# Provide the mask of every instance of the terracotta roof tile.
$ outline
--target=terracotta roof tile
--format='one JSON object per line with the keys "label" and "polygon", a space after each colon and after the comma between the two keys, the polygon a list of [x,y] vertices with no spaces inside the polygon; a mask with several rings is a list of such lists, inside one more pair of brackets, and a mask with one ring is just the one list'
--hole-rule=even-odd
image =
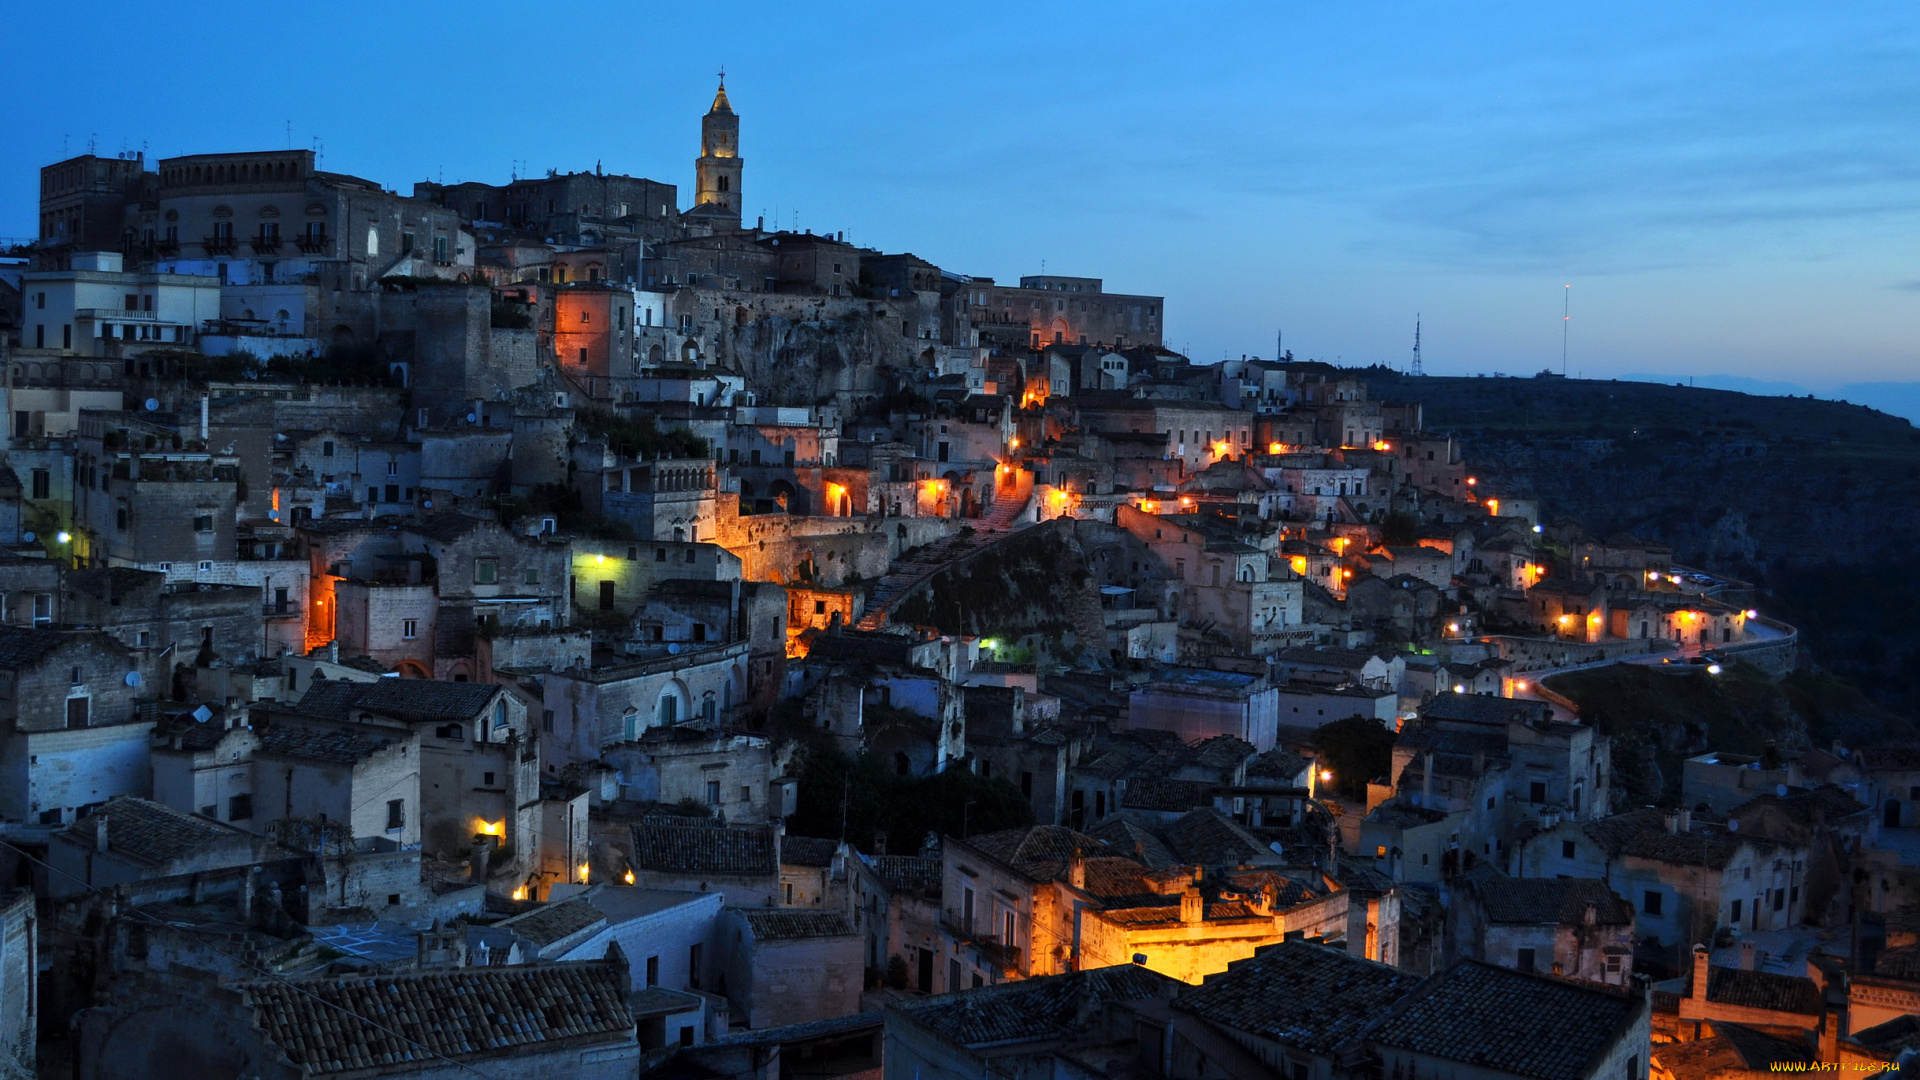
{"label": "terracotta roof tile", "polygon": [[736,909],[737,913],[747,922],[756,940],[761,942],[854,935],[855,931],[848,919],[838,912],[770,908],[766,909]]}
{"label": "terracotta roof tile", "polygon": [[774,838],[771,829],[640,824],[633,827],[634,865],[640,869],[671,872],[769,875],[778,875]]}
{"label": "terracotta roof tile", "polygon": [[1370,1020],[1419,985],[1419,978],[1333,948],[1291,940],[1247,960],[1232,963],[1226,972],[1207,977],[1203,985],[1179,997],[1173,1006],[1218,1024],[1307,1052],[1328,1053],[1359,1033]]}
{"label": "terracotta roof tile", "polygon": [[564,963],[245,983],[239,985],[262,1033],[310,1076],[433,1063],[436,1054],[459,1061],[513,1053],[520,1048],[565,1041],[615,1043],[632,1040],[633,1020],[625,1001],[630,987],[620,966],[603,962]]}
{"label": "terracotta roof tile", "polygon": [[1469,960],[1432,979],[1367,1034],[1371,1042],[1457,1062],[1481,1070],[1540,1080],[1578,1080],[1591,1075],[1597,1062],[1611,1051],[1640,1007],[1631,996],[1571,980],[1522,973]]}

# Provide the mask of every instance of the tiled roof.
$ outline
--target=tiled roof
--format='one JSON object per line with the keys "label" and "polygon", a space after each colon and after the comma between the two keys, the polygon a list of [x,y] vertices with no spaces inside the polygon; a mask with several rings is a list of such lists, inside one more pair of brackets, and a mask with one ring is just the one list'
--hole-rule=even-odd
{"label": "tiled roof", "polygon": [[1920,1049],[1920,1018],[1913,1015],[1904,1015],[1878,1025],[1852,1033],[1848,1039],[1879,1052],[1897,1055],[1903,1050]]}
{"label": "tiled roof", "polygon": [[393,745],[395,740],[347,730],[318,730],[287,724],[276,724],[259,732],[259,753],[344,764],[353,764]]}
{"label": "tiled roof", "polygon": [[1657,1044],[1652,1057],[1658,1067],[1679,1080],[1701,1080],[1747,1072],[1767,1072],[1777,1062],[1810,1063],[1813,1059],[1812,1051],[1805,1041],[1784,1039],[1739,1025],[1716,1021],[1712,1027],[1714,1036],[1683,1042]]}
{"label": "tiled roof", "polygon": [[1693,865],[1723,870],[1738,853],[1742,845],[1751,844],[1766,852],[1774,849],[1758,837],[1742,837],[1712,829],[1695,828],[1685,833],[1667,833],[1665,825],[1665,811],[1655,808],[1643,808],[1586,823],[1581,830],[1611,855],[1627,855],[1678,865]]}
{"label": "tiled roof", "polygon": [[766,909],[735,909],[746,920],[756,940],[761,942],[854,935],[854,928],[844,915],[836,912],[770,908]]}
{"label": "tiled roof", "polygon": [[1236,866],[1275,857],[1268,845],[1214,807],[1191,811],[1160,829],[1160,835],[1177,859],[1185,863],[1212,866]]}
{"label": "tiled roof", "polygon": [[1074,1035],[1100,1014],[1099,1004],[1168,997],[1182,986],[1179,982],[1131,963],[1070,974],[1045,976],[930,998],[911,999],[891,1005],[892,1009],[954,1042],[968,1046],[1063,1039]]}
{"label": "tiled roof", "polygon": [[154,802],[130,796],[116,797],[65,830],[62,835],[74,842],[90,848],[97,847],[99,826],[105,820],[107,827],[108,852],[160,864],[191,854],[217,843],[249,839],[249,833]]}
{"label": "tiled roof", "polygon": [[557,904],[550,903],[504,921],[497,925],[509,928],[537,946],[549,945],[605,920],[605,916],[584,896],[577,896]]}
{"label": "tiled roof", "polygon": [[436,1054],[459,1061],[510,1054],[519,1049],[557,1042],[616,1043],[632,1039],[633,1020],[626,1003],[628,980],[616,965],[602,962],[563,963],[247,983],[240,987],[266,1039],[279,1046],[293,1063],[313,1075],[433,1064]]}
{"label": "tiled roof", "polygon": [[1598,925],[1627,925],[1632,923],[1632,910],[1602,880],[1578,878],[1510,878],[1498,872],[1469,879],[1469,885],[1492,923],[1582,925],[1588,905],[1592,904]]}
{"label": "tiled roof", "polygon": [[957,842],[1035,881],[1063,880],[1073,855],[1107,851],[1099,841],[1070,829],[1054,826],[1037,826],[1029,828],[1008,830],[971,837]]}
{"label": "tiled roof", "polygon": [[1156,834],[1139,823],[1123,817],[1114,817],[1089,831],[1089,835],[1105,844],[1108,850],[1133,857],[1150,868],[1159,869],[1172,865],[1177,859]]}
{"label": "tiled roof", "polygon": [[1304,1051],[1326,1054],[1357,1034],[1368,1022],[1419,985],[1420,979],[1389,966],[1350,955],[1340,949],[1289,940],[1252,958],[1232,963],[1226,972],[1206,977],[1205,983],[1176,999],[1173,1006],[1215,1023]]}
{"label": "tiled roof", "polygon": [[466,720],[477,716],[500,690],[498,686],[482,683],[389,678],[369,682],[349,682],[342,680],[324,680],[313,683],[294,708],[303,714],[343,720],[355,712],[364,711],[407,720]]}
{"label": "tiled roof", "polygon": [[1920,945],[1905,945],[1881,950],[1874,959],[1873,975],[1877,977],[1920,982]]}
{"label": "tiled roof", "polygon": [[448,542],[463,536],[487,523],[473,517],[457,513],[443,513],[434,516],[422,523],[405,526],[405,531],[443,542]]}
{"label": "tiled roof", "polygon": [[1312,889],[1295,879],[1274,871],[1244,871],[1227,875],[1227,881],[1235,888],[1246,893],[1255,893],[1270,885],[1274,888],[1276,897],[1276,908],[1289,908],[1315,898],[1318,894]]}
{"label": "tiled roof", "polygon": [[1308,758],[1282,747],[1277,747],[1259,755],[1249,762],[1246,771],[1246,777],[1250,784],[1258,780],[1275,780],[1293,783],[1308,766]]}
{"label": "tiled roof", "polygon": [[871,857],[871,864],[890,892],[897,894],[917,894],[937,897],[942,893],[943,862],[939,857],[880,855]]}
{"label": "tiled roof", "polygon": [[1882,746],[1857,748],[1855,752],[1867,769],[1920,769],[1920,746],[1895,744]]}
{"label": "tiled roof", "polygon": [[1254,745],[1236,736],[1223,734],[1207,738],[1194,743],[1188,750],[1187,759],[1189,764],[1207,769],[1232,770],[1255,756],[1257,749]]}
{"label": "tiled roof", "polygon": [[1634,997],[1579,982],[1523,973],[1468,960],[1434,978],[1368,1032],[1368,1041],[1492,1071],[1539,1080],[1582,1080],[1615,1045],[1639,1007]]}
{"label": "tiled roof", "polygon": [[780,845],[780,858],[782,865],[815,867],[822,868],[831,866],[833,857],[838,848],[839,841],[828,839],[793,836],[784,836]]}
{"label": "tiled roof", "polygon": [[74,635],[55,630],[0,624],[0,668],[14,669],[34,663],[70,640],[75,640]]}
{"label": "tiled roof", "polygon": [[1819,989],[1811,979],[1801,976],[1792,976],[1759,970],[1721,967],[1709,967],[1707,999],[1711,1003],[1815,1016],[1822,1015],[1823,1005]]}
{"label": "tiled roof", "polygon": [[634,865],[642,869],[668,872],[773,875],[778,874],[773,835],[770,829],[750,828],[640,824],[633,827]]}
{"label": "tiled roof", "polygon": [[1152,891],[1147,882],[1147,868],[1132,859],[1110,856],[1088,857],[1083,860],[1085,891],[1095,897],[1117,897]]}
{"label": "tiled roof", "polygon": [[1182,812],[1210,805],[1217,785],[1203,781],[1142,777],[1129,780],[1122,798],[1122,807],[1132,809]]}

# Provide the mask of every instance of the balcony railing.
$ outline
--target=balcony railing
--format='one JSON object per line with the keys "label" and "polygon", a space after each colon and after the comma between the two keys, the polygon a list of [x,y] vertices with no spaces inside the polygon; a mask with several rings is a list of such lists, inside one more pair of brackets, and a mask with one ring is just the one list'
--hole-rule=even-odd
{"label": "balcony railing", "polygon": [[282,245],[282,239],[278,236],[257,235],[249,239],[249,243],[253,251],[257,254],[264,254],[278,251]]}
{"label": "balcony railing", "polygon": [[328,249],[330,238],[326,233],[304,233],[297,236],[295,242],[300,251],[307,254],[316,254],[323,253]]}
{"label": "balcony railing", "polygon": [[263,603],[263,617],[270,618],[299,618],[301,614],[301,606],[298,601],[290,600],[283,602],[270,600]]}
{"label": "balcony railing", "polygon": [[201,245],[207,255],[232,254],[237,250],[237,240],[231,236],[214,236],[202,238]]}

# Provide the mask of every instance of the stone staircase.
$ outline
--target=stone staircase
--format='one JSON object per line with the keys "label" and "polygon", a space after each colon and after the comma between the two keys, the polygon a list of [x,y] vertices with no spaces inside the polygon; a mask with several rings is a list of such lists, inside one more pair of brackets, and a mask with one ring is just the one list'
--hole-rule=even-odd
{"label": "stone staircase", "polygon": [[967,522],[973,529],[972,534],[955,536],[934,544],[927,545],[894,562],[869,596],[865,613],[855,625],[856,629],[871,631],[882,629],[888,621],[888,612],[909,594],[946,566],[967,558],[1019,530],[1018,520],[1031,502],[1034,484],[1032,472],[1017,469],[1012,483],[998,490],[987,514]]}

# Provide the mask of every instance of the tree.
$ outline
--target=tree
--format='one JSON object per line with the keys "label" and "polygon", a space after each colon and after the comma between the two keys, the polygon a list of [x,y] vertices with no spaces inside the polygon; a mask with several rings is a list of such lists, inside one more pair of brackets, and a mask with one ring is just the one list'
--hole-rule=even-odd
{"label": "tree", "polygon": [[1391,768],[1394,735],[1377,720],[1356,715],[1324,725],[1315,732],[1315,746],[1320,756],[1319,767],[1332,771],[1332,787],[1340,795],[1348,798],[1365,799],[1369,780],[1386,776]]}

